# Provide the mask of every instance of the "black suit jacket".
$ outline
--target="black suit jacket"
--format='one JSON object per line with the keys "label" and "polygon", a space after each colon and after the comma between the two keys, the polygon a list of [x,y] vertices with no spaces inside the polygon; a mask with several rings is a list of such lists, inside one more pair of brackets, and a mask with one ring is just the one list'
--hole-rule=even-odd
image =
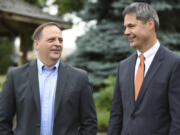
{"label": "black suit jacket", "polygon": [[135,65],[137,57],[137,54],[134,54],[128,58],[119,63],[114,93],[110,118],[108,131],[108,135],[180,135],[180,58],[164,47],[160,46],[151,64],[145,77],[136,102],[134,100],[134,77]]}
{"label": "black suit jacket", "polygon": [[[39,86],[38,81],[37,61],[29,63],[15,69],[11,70],[8,74],[6,82],[4,84],[0,97],[0,135],[40,135],[40,118],[41,118]],[[64,64],[61,62],[59,66],[57,84],[55,99],[54,122],[53,135],[96,135],[97,126],[97,122],[95,109],[94,102],[92,96],[92,90],[90,86],[88,81],[87,74],[83,71]],[[17,126],[15,130],[16,131],[12,131],[12,119],[16,112],[17,116]]]}

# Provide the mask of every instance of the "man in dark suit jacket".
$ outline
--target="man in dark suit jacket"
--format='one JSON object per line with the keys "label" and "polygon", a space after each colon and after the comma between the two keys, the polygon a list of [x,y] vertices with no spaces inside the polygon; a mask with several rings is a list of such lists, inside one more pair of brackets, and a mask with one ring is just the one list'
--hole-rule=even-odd
{"label": "man in dark suit jacket", "polygon": [[[0,97],[0,135],[96,135],[97,127],[97,122],[95,108],[93,99],[92,94],[92,90],[89,84],[87,75],[85,71],[78,69],[72,67],[63,63],[60,58],[62,52],[63,42],[62,33],[60,29],[56,23],[51,22],[40,25],[35,31],[33,35],[34,42],[34,46],[37,51],[37,60],[14,69],[9,72],[7,78],[6,82],[4,84]],[[17,122],[16,128],[13,132],[12,127],[12,121],[15,114],[16,114]]]}
{"label": "man in dark suit jacket", "polygon": [[[130,46],[137,49],[137,52],[119,63],[115,86],[111,112],[108,130],[108,135],[180,135],[180,58],[172,52],[160,44],[156,37],[156,32],[158,28],[159,24],[158,16],[155,10],[149,5],[145,3],[133,3],[126,8],[123,12],[124,18],[125,34],[130,42]],[[140,84],[140,88],[138,89],[134,88]],[[139,76],[144,79],[140,81]],[[141,71],[142,77],[139,71]]]}

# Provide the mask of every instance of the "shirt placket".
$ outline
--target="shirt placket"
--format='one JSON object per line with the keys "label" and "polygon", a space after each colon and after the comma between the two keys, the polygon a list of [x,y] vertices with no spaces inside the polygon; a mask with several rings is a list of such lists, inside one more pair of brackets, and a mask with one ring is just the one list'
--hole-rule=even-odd
{"label": "shirt placket", "polygon": [[47,82],[49,81],[49,77],[51,73],[52,72],[46,71],[44,78],[44,89],[43,87],[44,91],[43,98],[42,111],[42,115],[43,121],[42,119],[43,126],[42,124],[43,129],[43,133],[44,131],[43,135],[49,135],[49,125],[48,127],[49,121],[49,104],[50,96],[49,98],[50,94],[49,85],[51,83]]}

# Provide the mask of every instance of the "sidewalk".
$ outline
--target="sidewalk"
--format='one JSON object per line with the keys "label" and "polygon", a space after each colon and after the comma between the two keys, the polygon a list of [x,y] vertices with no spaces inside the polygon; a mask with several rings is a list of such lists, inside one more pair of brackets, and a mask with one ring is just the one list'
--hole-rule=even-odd
{"label": "sidewalk", "polygon": [[107,133],[99,133],[98,131],[97,135],[107,135]]}

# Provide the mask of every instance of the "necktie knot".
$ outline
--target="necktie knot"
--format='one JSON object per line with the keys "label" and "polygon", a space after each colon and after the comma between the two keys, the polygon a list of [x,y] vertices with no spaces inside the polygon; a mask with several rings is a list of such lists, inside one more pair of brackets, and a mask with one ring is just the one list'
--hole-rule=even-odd
{"label": "necktie knot", "polygon": [[140,57],[140,61],[141,63],[144,62],[144,58],[145,59],[143,54],[140,54],[139,59]]}

